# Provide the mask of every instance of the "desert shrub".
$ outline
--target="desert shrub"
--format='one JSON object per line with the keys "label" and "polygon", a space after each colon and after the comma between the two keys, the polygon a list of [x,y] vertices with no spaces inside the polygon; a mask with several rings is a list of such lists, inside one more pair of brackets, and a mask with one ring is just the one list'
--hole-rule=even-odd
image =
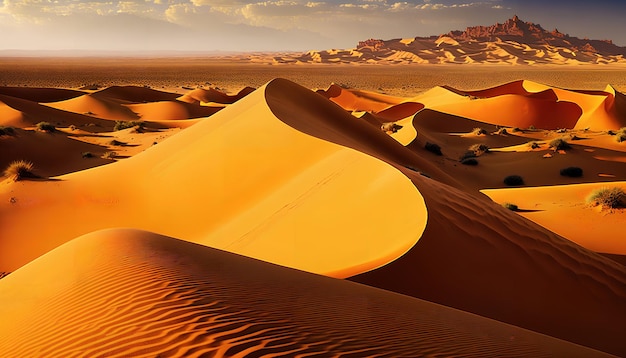
{"label": "desert shrub", "polygon": [[107,151],[109,152],[105,152],[102,157],[105,159],[113,159],[117,157],[117,153],[113,151]]}
{"label": "desert shrub", "polygon": [[475,152],[473,151],[466,151],[464,154],[459,157],[459,161],[462,161],[469,158],[475,158],[477,156]]}
{"label": "desert shrub", "polygon": [[517,127],[515,127],[511,129],[511,132],[521,132],[521,129]]}
{"label": "desert shrub", "polygon": [[503,181],[505,185],[510,186],[517,186],[524,185],[524,181],[522,177],[518,175],[512,175],[505,177]]}
{"label": "desert shrub", "polygon": [[499,135],[504,135],[508,134],[508,132],[506,128],[500,128],[496,133]]}
{"label": "desert shrub", "polygon": [[626,194],[621,188],[617,187],[605,187],[594,190],[590,193],[586,200],[588,204],[599,205],[608,208],[613,208],[624,207],[626,204]]}
{"label": "desert shrub", "polygon": [[0,127],[0,136],[7,135],[12,135],[16,132],[15,131],[13,127],[1,126]]}
{"label": "desert shrub", "polygon": [[482,135],[487,134],[487,132],[484,128],[476,127],[478,128],[474,128],[471,133],[475,135]]}
{"label": "desert shrub", "polygon": [[616,131],[612,130],[608,130],[607,133],[607,134],[612,136],[616,135]]}
{"label": "desert shrub", "polygon": [[56,128],[55,126],[48,122],[43,121],[36,124],[36,128],[41,131],[50,132],[52,132],[56,130]]}
{"label": "desert shrub", "polygon": [[549,147],[554,148],[554,150],[563,150],[570,149],[571,147],[567,141],[565,139],[561,138],[556,138],[549,142]]}
{"label": "desert shrub", "polygon": [[74,131],[78,128],[74,125],[70,125],[69,128],[71,131]]}
{"label": "desert shrub", "polygon": [[530,125],[528,128],[528,130],[534,131],[535,129],[536,131],[536,127],[534,125]]}
{"label": "desert shrub", "polygon": [[114,139],[109,142],[110,145],[115,146],[123,146],[127,144],[125,143]]}
{"label": "desert shrub", "polygon": [[114,131],[118,131],[124,129],[137,127],[139,129],[143,129],[145,126],[145,122],[141,121],[116,121],[114,128]]}
{"label": "desert shrub", "polygon": [[481,144],[477,144],[471,145],[467,150],[472,152],[477,156],[481,155],[489,151],[489,147],[487,145],[480,143]]}
{"label": "desert shrub", "polygon": [[532,149],[536,149],[540,147],[539,143],[535,141],[533,141],[526,144]]}
{"label": "desert shrub", "polygon": [[560,174],[561,176],[574,177],[580,177],[583,175],[583,171],[581,168],[577,167],[568,167],[560,170]]}
{"label": "desert shrub", "polygon": [[477,159],[473,158],[467,158],[462,160],[461,159],[461,164],[465,165],[474,166],[478,165],[478,163]]}
{"label": "desert shrub", "polygon": [[619,143],[626,141],[626,128],[622,128],[617,132],[615,134],[615,140]]}
{"label": "desert shrub", "polygon": [[14,181],[18,181],[25,178],[33,178],[37,177],[33,172],[34,165],[30,162],[22,160],[14,161],[4,170],[4,175],[9,178],[13,179]]}
{"label": "desert shrub", "polygon": [[393,123],[389,122],[391,123],[383,123],[381,126],[381,130],[384,132],[388,132],[395,133],[402,128],[403,128],[403,126]]}
{"label": "desert shrub", "polygon": [[567,131],[567,129],[565,128],[561,128],[559,129],[558,130],[557,128],[556,133],[566,133]]}
{"label": "desert shrub", "polygon": [[519,207],[515,204],[507,202],[506,202],[501,205],[504,207],[512,211],[518,211],[519,209]]}
{"label": "desert shrub", "polygon": [[92,158],[94,157],[93,153],[89,152],[83,152],[82,154],[82,158]]}
{"label": "desert shrub", "polygon": [[425,149],[435,154],[440,156],[442,155],[441,148],[438,144],[427,142],[426,141],[425,148]]}

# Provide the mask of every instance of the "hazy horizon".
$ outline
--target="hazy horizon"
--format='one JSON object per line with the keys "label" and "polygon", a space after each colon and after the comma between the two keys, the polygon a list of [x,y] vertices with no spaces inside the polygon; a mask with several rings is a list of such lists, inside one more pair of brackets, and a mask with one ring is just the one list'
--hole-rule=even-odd
{"label": "hazy horizon", "polygon": [[594,39],[608,39],[621,46],[626,46],[626,27],[621,20],[622,14],[626,13],[626,2],[602,0],[592,2],[582,1],[494,0],[478,1],[442,0],[399,1],[391,0],[332,0],[318,1],[296,0],[234,0],[138,0],[116,1],[101,0],[85,1],[63,0],[3,0],[0,5],[0,51],[70,51],[102,53],[152,52],[156,53],[191,52],[197,53],[220,52],[297,51],[336,48],[353,48],[359,40],[370,38],[386,39],[438,35],[453,30],[462,30],[469,26],[495,24],[517,15],[523,20],[539,24],[549,31],[555,28],[572,36]]}

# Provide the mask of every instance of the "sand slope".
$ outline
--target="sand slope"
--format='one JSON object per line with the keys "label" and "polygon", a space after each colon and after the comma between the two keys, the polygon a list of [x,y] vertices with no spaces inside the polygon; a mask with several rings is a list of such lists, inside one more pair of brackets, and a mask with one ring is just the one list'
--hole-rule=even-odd
{"label": "sand slope", "polygon": [[59,247],[0,281],[0,351],[6,356],[18,357],[35,356],[177,357],[222,356],[378,356],[382,357],[461,356],[604,357],[602,353],[512,326],[428,302],[340,280],[323,277],[262,262],[225,252],[138,230],[115,229],[88,234]]}
{"label": "sand slope", "polygon": [[[427,214],[419,193],[408,178],[389,164],[358,151],[304,134],[277,119],[273,111],[301,111],[300,103],[318,110],[339,114],[325,119],[335,126],[351,128],[357,120],[315,93],[284,80],[277,80],[221,111],[208,121],[202,121],[142,153],[123,161],[95,169],[67,175],[52,183],[32,182],[0,183],[0,223],[4,230],[0,240],[2,271],[11,271],[72,238],[99,229],[114,226],[137,227],[224,249],[292,267],[343,277],[377,267],[403,254],[418,240],[427,220]],[[390,155],[409,161],[411,153],[379,130],[364,123],[360,133],[349,134],[353,143],[368,142],[367,137],[401,151]],[[338,132],[323,122],[321,114],[312,112],[311,116],[300,117],[299,121],[323,132]],[[45,240],[31,240],[16,246],[19,237],[38,237],[45,232]],[[45,218],[47,225],[33,226],[29,222],[33,216]],[[316,107],[316,102],[299,101],[302,95],[323,101],[324,106]],[[279,102],[295,89],[295,101]],[[68,217],[72,218],[72,225],[55,225]]]}

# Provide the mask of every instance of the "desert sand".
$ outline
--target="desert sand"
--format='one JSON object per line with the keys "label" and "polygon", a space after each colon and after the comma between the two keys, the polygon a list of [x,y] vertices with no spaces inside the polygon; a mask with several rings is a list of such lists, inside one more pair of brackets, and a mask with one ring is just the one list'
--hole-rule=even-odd
{"label": "desert sand", "polygon": [[[584,199],[595,188],[610,186],[626,189],[626,141],[618,142],[626,123],[626,100],[616,83],[566,88],[528,79],[491,83],[480,88],[441,83],[419,92],[397,85],[398,91],[353,88],[328,81],[323,89],[276,77],[261,85],[229,83],[230,91],[212,86],[150,88],[129,85],[82,89],[67,84],[62,88],[0,87],[0,120],[6,134],[0,136],[0,164],[4,168],[17,159],[33,162],[35,177],[0,177],[0,272],[11,273],[0,280],[0,309],[2,313],[0,351],[13,356],[45,355],[146,356],[256,355],[297,356],[351,354],[355,356],[417,356],[431,354],[470,356],[626,356],[626,266],[626,237],[619,228],[626,218],[626,209],[593,206]],[[579,166],[582,176],[561,176],[560,169]],[[524,182],[512,187],[503,182],[508,175],[520,175]],[[553,139],[563,139],[569,147],[551,148]],[[41,130],[40,121],[49,121],[56,130]],[[464,165],[460,157],[476,160],[476,165]],[[502,206],[505,202],[517,205],[515,212]],[[482,144],[468,156],[469,146]],[[620,78],[621,71],[605,73]]]}

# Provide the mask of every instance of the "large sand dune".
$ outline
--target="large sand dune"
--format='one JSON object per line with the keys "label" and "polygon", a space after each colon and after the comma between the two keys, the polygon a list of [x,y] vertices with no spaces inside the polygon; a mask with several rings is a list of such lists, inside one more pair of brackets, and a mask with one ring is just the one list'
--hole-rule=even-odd
{"label": "large sand dune", "polygon": [[[31,329],[26,317],[39,309],[37,301],[22,305],[21,295],[32,295],[30,282],[41,282],[54,307],[35,334],[41,338],[40,352],[67,352],[78,349],[119,354],[198,354],[212,350],[242,354],[275,344],[284,345],[271,352],[351,352],[356,356],[377,351],[400,357],[426,351],[452,355],[482,355],[460,342],[482,330],[498,330],[516,338],[506,347],[498,335],[485,337],[483,355],[562,356],[595,354],[557,340],[505,325],[510,324],[612,354],[626,355],[622,337],[626,336],[626,267],[621,264],[624,236],[617,228],[626,214],[622,207],[606,212],[583,204],[585,192],[599,186],[622,185],[626,177],[626,148],[615,131],[626,123],[623,95],[608,85],[604,90],[567,90],[528,81],[517,81],[474,92],[441,85],[422,94],[400,97],[334,86],[316,93],[286,79],[275,79],[251,93],[247,88],[231,96],[214,90],[196,89],[184,95],[138,87],[113,87],[93,93],[12,89],[0,96],[7,124],[18,128],[0,138],[0,165],[19,158],[33,161],[46,179],[12,181],[9,177],[0,182],[0,272],[15,272],[0,281],[12,296],[5,299],[10,324],[1,328],[16,334]],[[213,269],[198,261],[223,260],[253,281],[265,268],[247,269],[249,260],[149,233],[131,230],[95,231],[119,227],[141,229],[297,269],[352,280],[414,297],[383,293],[400,310],[379,312],[388,317],[409,309],[421,316],[435,312],[475,326],[460,333],[424,320],[419,330],[438,330],[429,343],[402,344],[407,330],[388,328],[371,332],[367,326],[345,324],[322,316],[284,312],[298,317],[298,322],[268,321],[256,332],[256,320],[268,316],[292,296],[276,294],[256,308],[250,303],[275,286],[253,293],[236,283],[221,301],[195,307],[185,284],[205,293],[206,280],[193,281]],[[233,307],[233,316],[243,312],[255,323],[237,328],[221,321],[208,337],[199,331],[205,321],[216,322],[213,307]],[[317,291],[305,294],[304,303],[329,301],[328,312],[355,306],[353,293],[328,300]],[[282,341],[284,328],[313,327],[322,334]],[[81,315],[99,320],[51,334],[56,317],[79,323]],[[105,334],[126,334],[128,319],[140,332],[131,341],[98,335],[96,327],[105,327]],[[139,118],[147,122],[147,129],[133,128],[112,132],[115,121]],[[61,127],[53,134],[32,129],[39,119],[47,116]],[[78,153],[88,151],[116,150],[118,154],[89,162]],[[511,173],[523,176],[525,188],[509,188],[502,180]],[[478,144],[490,148],[472,154],[477,166],[463,165],[469,146]],[[585,174],[575,178],[558,175],[560,168],[579,165]],[[97,313],[103,299],[121,308],[109,316]],[[501,321],[497,322],[426,303],[419,298]],[[51,280],[52,273],[68,277],[73,264],[81,279]],[[550,148],[550,141],[563,137],[571,148]],[[326,279],[349,290],[380,291]],[[16,337],[10,339],[14,352],[28,354]],[[500,206],[505,200],[519,205],[519,213]],[[154,331],[177,332],[166,341]],[[389,339],[377,338],[380,332],[394,332]],[[289,275],[307,275],[272,267]],[[357,304],[352,317],[364,314]],[[116,295],[116,291],[130,293],[128,299]],[[152,282],[145,291],[138,282]],[[82,235],[88,236],[52,250]],[[142,314],[126,313],[141,307]],[[136,267],[158,267],[142,272]],[[370,293],[354,293],[362,299]],[[573,214],[578,220],[562,219]]]}
{"label": "large sand dune", "polygon": [[142,231],[117,229],[96,232],[74,240],[41,257],[0,281],[0,314],[3,318],[0,328],[0,350],[4,356],[21,357],[33,356],[180,357],[221,356],[351,356],[414,357],[427,355],[464,356],[602,357],[606,354],[519,328],[425,301],[345,281],[323,277],[278,266],[198,245]]}

